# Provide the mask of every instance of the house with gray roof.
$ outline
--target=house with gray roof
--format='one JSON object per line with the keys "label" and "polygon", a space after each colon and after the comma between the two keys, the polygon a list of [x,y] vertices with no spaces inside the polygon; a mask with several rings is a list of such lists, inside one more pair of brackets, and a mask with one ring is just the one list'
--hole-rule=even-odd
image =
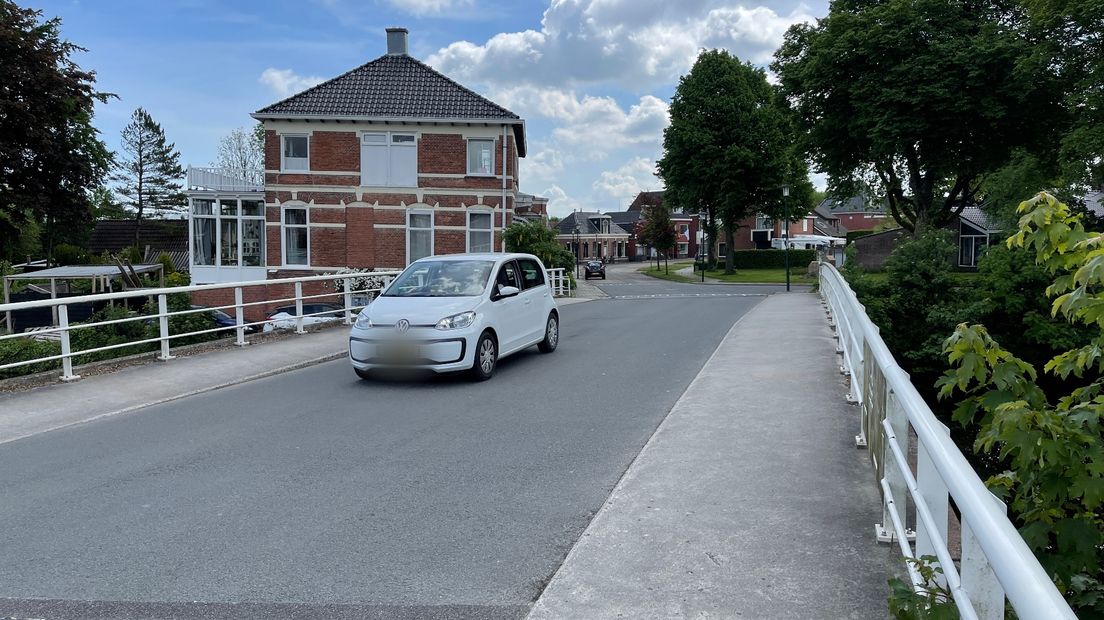
{"label": "house with gray roof", "polygon": [[575,211],[557,223],[555,229],[557,234],[556,239],[575,255],[577,261],[592,259],[611,261],[628,259],[628,246],[631,232],[615,222],[611,214]]}
{"label": "house with gray roof", "polygon": [[382,56],[251,114],[264,127],[264,171],[255,179],[237,179],[221,170],[191,169],[188,178],[192,275],[196,283],[223,282],[303,276],[345,268],[400,268],[426,255],[503,250],[502,231],[513,222],[519,193],[518,160],[526,155],[526,121],[511,111],[429,67],[409,54],[405,27],[386,30],[387,51]]}

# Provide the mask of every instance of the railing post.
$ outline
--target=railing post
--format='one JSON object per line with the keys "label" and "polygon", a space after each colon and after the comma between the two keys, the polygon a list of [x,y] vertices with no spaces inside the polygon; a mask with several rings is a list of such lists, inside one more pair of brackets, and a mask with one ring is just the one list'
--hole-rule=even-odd
{"label": "railing post", "polygon": [[58,317],[58,323],[60,330],[63,373],[59,380],[66,382],[77,380],[81,377],[73,373],[71,348],[67,305],[63,304],[55,306]]}
{"label": "railing post", "polygon": [[894,518],[890,511],[894,511],[900,523],[906,523],[906,499],[908,495],[908,487],[902,470],[893,454],[890,442],[895,443],[904,454],[908,454],[908,419],[893,390],[889,388],[886,403],[886,418],[893,432],[893,437],[887,436],[883,444],[881,458],[885,464],[883,476],[895,501],[892,507],[883,500],[883,521],[876,526],[878,542],[890,543],[894,541],[896,536],[893,526]]}
{"label": "railing post", "polygon": [[[916,474],[917,486],[935,522],[934,531],[930,530],[921,520],[917,518],[916,556],[921,557],[928,555],[936,555],[936,544],[945,546],[948,538],[948,526],[949,492],[925,446],[918,437]],[[938,578],[941,585],[946,585],[945,575]],[[949,435],[949,428],[941,425],[944,432]]]}
{"label": "railing post", "polygon": [[170,354],[169,327],[167,300],[167,294],[158,294],[158,300],[159,322],[159,332],[161,352],[159,360],[166,361],[175,357]]}
{"label": "railing post", "polygon": [[238,346],[244,346],[250,344],[245,338],[243,298],[242,288],[239,286],[234,288],[235,306],[236,334],[236,340],[235,344]]}
{"label": "railing post", "polygon": [[344,305],[345,309],[344,316],[344,324],[349,326],[352,322],[352,302],[353,296],[351,288],[352,284],[352,278],[347,278],[344,282]]}
{"label": "railing post", "polygon": [[[980,620],[1003,620],[1005,616],[1005,593],[964,514],[961,524],[961,564],[960,575],[963,589],[967,590],[972,605]],[[994,496],[993,500],[1000,508],[1002,512],[1006,512],[1007,508],[1004,503]]]}
{"label": "railing post", "polygon": [[296,327],[296,333],[301,334],[305,333],[303,319],[303,303],[302,299],[303,293],[302,282],[296,281],[295,286]]}

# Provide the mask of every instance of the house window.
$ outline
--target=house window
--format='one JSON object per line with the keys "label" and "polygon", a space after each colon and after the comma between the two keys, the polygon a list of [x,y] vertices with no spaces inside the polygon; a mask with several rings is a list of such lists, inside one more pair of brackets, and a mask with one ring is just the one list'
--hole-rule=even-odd
{"label": "house window", "polygon": [[494,175],[494,151],[495,141],[492,139],[470,139],[467,143],[467,158],[468,162],[467,171],[470,175]]}
{"label": "house window", "polygon": [[192,207],[192,261],[193,265],[212,266],[216,265],[216,236],[217,220],[214,209],[215,201],[210,199],[197,199],[191,199]]}
{"label": "house window", "polygon": [[416,135],[412,133],[364,133],[361,137],[361,186],[412,187],[417,186],[417,144]]}
{"label": "house window", "polygon": [[433,235],[433,220],[434,216],[432,211],[407,211],[407,264],[422,258],[433,255],[434,244]]}
{"label": "house window", "polygon": [[282,170],[287,171],[305,171],[309,170],[309,140],[307,135],[282,135]]}
{"label": "house window", "polygon": [[257,267],[264,266],[264,248],[263,244],[265,219],[263,201],[223,197],[216,199],[192,199],[192,264],[200,266],[237,267],[248,266]]}
{"label": "house window", "polygon": [[688,243],[678,243],[677,246],[677,252],[678,256],[682,257],[688,254]]}
{"label": "house window", "polygon": [[309,265],[309,215],[306,207],[285,207],[282,212],[283,265],[291,265],[304,266]]}
{"label": "house window", "polygon": [[467,214],[468,231],[467,232],[467,252],[492,252],[493,248],[492,213],[488,212],[469,211]]}
{"label": "house window", "polygon": [[808,232],[808,219],[803,219],[802,222],[802,231],[804,232]]}

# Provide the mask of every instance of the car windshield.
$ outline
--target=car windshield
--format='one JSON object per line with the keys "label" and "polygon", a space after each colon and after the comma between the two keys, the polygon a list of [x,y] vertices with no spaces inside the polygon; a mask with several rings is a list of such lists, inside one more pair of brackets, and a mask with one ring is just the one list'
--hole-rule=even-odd
{"label": "car windshield", "polygon": [[484,290],[495,261],[481,260],[439,260],[437,261],[420,261],[407,268],[392,284],[383,295],[387,297],[446,297],[479,296]]}

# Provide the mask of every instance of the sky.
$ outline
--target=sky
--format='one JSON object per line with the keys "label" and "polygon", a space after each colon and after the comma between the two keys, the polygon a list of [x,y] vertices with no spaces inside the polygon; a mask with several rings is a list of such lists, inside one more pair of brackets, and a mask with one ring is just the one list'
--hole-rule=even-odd
{"label": "sky", "polygon": [[741,59],[765,66],[790,25],[826,15],[827,0],[769,2],[758,4],[716,0],[240,0],[79,0],[18,2],[61,20],[63,37],[87,50],[74,57],[83,69],[96,71],[98,88],[118,97],[97,108],[95,123],[110,148],[118,149],[119,135],[135,108],[143,107],[159,122],[180,151],[182,165],[206,166],[214,160],[219,139],[237,127],[252,125],[251,112],[385,54],[385,27],[407,26],[410,54],[526,119],[528,152],[520,167],[520,190],[550,198],[550,214],[562,216],[574,210],[622,211],[639,191],[662,189],[654,163],[662,154],[662,130],[669,124],[668,105],[681,76],[688,71],[701,48],[725,48]]}

